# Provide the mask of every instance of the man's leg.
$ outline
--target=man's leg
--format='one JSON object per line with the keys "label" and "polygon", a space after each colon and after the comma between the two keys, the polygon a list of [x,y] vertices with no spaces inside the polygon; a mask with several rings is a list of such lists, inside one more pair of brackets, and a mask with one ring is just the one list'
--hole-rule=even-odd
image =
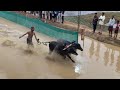
{"label": "man's leg", "polygon": [[31,46],[33,49],[34,46],[32,40],[30,40],[27,38],[28,49],[30,49]]}
{"label": "man's leg", "polygon": [[101,30],[100,34],[102,34],[103,29],[103,25],[101,26]]}
{"label": "man's leg", "polygon": [[111,30],[111,38],[112,36],[112,28]]}
{"label": "man's leg", "polygon": [[95,25],[93,23],[93,34],[95,31]]}
{"label": "man's leg", "polygon": [[97,25],[95,23],[94,28],[94,33],[95,33]]}
{"label": "man's leg", "polygon": [[109,35],[110,37],[110,27],[108,27]]}
{"label": "man's leg", "polygon": [[117,38],[118,32],[117,34],[116,32],[116,40]]}
{"label": "man's leg", "polygon": [[114,34],[114,39],[116,39],[116,31]]}
{"label": "man's leg", "polygon": [[101,26],[100,24],[99,32],[98,32],[100,35]]}
{"label": "man's leg", "polygon": [[62,25],[64,22],[64,16],[62,16]]}
{"label": "man's leg", "polygon": [[114,40],[115,38],[115,31],[114,33]]}

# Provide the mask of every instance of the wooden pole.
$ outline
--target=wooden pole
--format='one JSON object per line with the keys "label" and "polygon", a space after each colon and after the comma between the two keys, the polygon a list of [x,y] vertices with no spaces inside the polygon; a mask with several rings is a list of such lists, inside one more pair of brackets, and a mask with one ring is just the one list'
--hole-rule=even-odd
{"label": "wooden pole", "polygon": [[78,30],[77,31],[79,32],[80,23],[80,19],[79,10],[78,13]]}
{"label": "wooden pole", "polygon": [[[81,34],[81,40],[83,40],[83,49],[84,47],[84,39],[85,29],[83,28],[80,29],[81,31],[80,30]],[[79,21],[80,21],[81,11],[80,12],[79,17]],[[79,22],[79,23],[80,23],[81,22]],[[80,28],[80,25],[79,26]]]}
{"label": "wooden pole", "polygon": [[[78,12],[78,26],[77,31],[79,36],[79,33],[80,21],[79,10]],[[79,41],[79,40],[80,39],[76,40]],[[78,38],[78,37],[77,36],[77,38]]]}

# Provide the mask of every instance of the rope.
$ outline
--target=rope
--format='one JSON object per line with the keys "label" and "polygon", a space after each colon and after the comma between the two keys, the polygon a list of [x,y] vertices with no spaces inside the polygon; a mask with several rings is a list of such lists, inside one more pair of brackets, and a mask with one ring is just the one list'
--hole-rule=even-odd
{"label": "rope", "polygon": [[49,42],[39,42],[38,45],[42,44],[47,46],[47,43],[51,43]]}

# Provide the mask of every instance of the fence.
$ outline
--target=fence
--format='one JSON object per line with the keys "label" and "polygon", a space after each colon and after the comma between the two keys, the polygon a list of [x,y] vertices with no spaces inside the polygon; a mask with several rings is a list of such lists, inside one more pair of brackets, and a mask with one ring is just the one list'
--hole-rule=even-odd
{"label": "fence", "polygon": [[40,20],[32,18],[27,17],[14,12],[8,11],[0,11],[0,17],[2,17],[8,20],[12,21],[16,23],[24,26],[30,28],[32,26],[34,26],[36,31],[40,33],[42,33],[51,37],[58,39],[64,39],[69,41],[73,41],[73,40],[77,42],[78,42],[78,32],[67,30],[58,28],[51,25],[43,22]]}

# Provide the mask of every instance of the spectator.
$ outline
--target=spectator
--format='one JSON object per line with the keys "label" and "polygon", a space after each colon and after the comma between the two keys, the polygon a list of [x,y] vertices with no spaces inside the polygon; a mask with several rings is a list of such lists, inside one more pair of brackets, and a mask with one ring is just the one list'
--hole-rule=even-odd
{"label": "spectator", "polygon": [[118,31],[120,28],[119,20],[117,20],[117,23],[113,25],[114,31],[114,39],[117,39]]}
{"label": "spectator", "polygon": [[45,11],[45,16],[44,21],[46,24],[47,16],[47,11]]}
{"label": "spectator", "polygon": [[42,11],[42,19],[45,19],[45,11]]}
{"label": "spectator", "polygon": [[42,11],[39,11],[39,16],[41,20],[42,18]]}
{"label": "spectator", "polygon": [[104,11],[100,17],[99,16],[99,21],[100,29],[99,34],[102,34],[103,28],[105,17],[104,13],[105,15]]}
{"label": "spectator", "polygon": [[42,11],[43,16],[43,20],[46,24],[47,15],[46,11]]}
{"label": "spectator", "polygon": [[52,10],[52,21],[55,22],[54,10],[53,12]]}
{"label": "spectator", "polygon": [[95,13],[95,15],[93,19],[93,32],[94,34],[97,26],[98,18],[97,13]]}
{"label": "spectator", "polygon": [[52,20],[52,11],[49,11],[50,15],[50,20]]}
{"label": "spectator", "polygon": [[115,24],[115,20],[113,15],[111,19],[110,19],[108,24],[109,36],[112,37],[113,25]]}
{"label": "spectator", "polygon": [[64,11],[62,11],[62,23],[64,23]]}
{"label": "spectator", "polygon": [[58,11],[57,19],[57,23],[58,22],[62,21],[60,20],[61,18],[61,11]]}
{"label": "spectator", "polygon": [[50,11],[48,11],[48,20],[50,20]]}
{"label": "spectator", "polygon": [[47,18],[45,19],[49,20],[49,11],[46,11],[46,14]]}
{"label": "spectator", "polygon": [[31,14],[35,13],[33,12],[35,11],[31,11]]}
{"label": "spectator", "polygon": [[54,22],[58,21],[57,20],[58,11],[57,13],[57,11],[54,11]]}

